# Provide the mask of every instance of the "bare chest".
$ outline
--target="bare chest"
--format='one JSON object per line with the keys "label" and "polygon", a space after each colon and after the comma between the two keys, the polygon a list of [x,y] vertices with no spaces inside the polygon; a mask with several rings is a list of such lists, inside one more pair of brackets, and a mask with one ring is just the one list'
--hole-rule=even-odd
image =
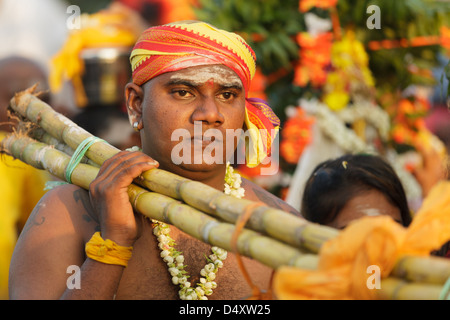
{"label": "bare chest", "polygon": [[[179,299],[178,293],[179,285],[174,285],[166,264],[160,256],[160,252],[156,238],[151,231],[151,224],[144,226],[143,234],[135,244],[132,257],[128,266],[125,270],[116,295],[116,299],[139,299],[166,300]],[[235,255],[229,253],[223,267],[218,272],[215,280],[218,286],[207,299],[244,299],[252,293],[250,287],[244,279],[237,264]],[[176,240],[176,249],[183,252],[185,259],[186,270],[189,276],[189,280],[193,286],[199,282],[201,270],[207,262],[205,257],[211,254],[210,246],[189,236],[171,226],[171,236]],[[245,258],[244,263],[252,278],[253,283],[262,289],[267,291],[272,270],[256,261]]]}

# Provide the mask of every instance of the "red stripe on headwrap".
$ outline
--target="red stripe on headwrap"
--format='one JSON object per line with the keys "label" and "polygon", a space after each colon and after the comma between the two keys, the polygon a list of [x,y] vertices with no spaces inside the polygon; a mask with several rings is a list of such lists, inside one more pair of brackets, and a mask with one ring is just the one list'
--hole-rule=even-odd
{"label": "red stripe on headwrap", "polygon": [[[184,62],[187,54],[190,58],[191,66],[207,64],[222,64],[231,68],[240,78],[247,93],[251,78],[250,71],[244,60],[231,50],[226,47],[212,40],[205,37],[183,29],[172,26],[159,26],[147,29],[141,36],[133,49],[141,49],[150,50],[163,53],[172,53],[176,55],[165,56],[165,59],[159,60],[160,55],[151,55],[140,65],[133,72],[133,82],[140,85],[162,73],[176,71],[184,67],[176,67],[177,62]],[[255,60],[254,53],[248,45],[245,46]],[[182,56],[175,54],[186,53]],[[146,71],[149,67],[150,71]]]}

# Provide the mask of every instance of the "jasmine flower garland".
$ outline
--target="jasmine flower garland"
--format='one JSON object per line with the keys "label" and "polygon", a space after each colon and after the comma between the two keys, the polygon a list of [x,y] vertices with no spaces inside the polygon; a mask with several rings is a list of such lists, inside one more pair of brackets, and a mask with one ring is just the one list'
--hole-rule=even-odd
{"label": "jasmine flower garland", "polygon": [[[161,251],[160,256],[168,266],[168,270],[172,278],[172,284],[180,286],[179,295],[180,299],[185,300],[208,300],[207,296],[211,295],[218,284],[214,280],[219,269],[223,267],[223,262],[227,257],[227,251],[214,245],[211,249],[212,253],[206,258],[208,263],[201,269],[200,273],[201,277],[195,288],[191,287],[191,282],[187,281],[190,277],[185,269],[184,261],[184,257],[182,253],[174,248],[176,242],[170,236],[170,227],[166,224],[152,219],[153,225],[153,232],[158,241],[158,246]],[[228,161],[225,178],[225,188],[224,192],[241,199],[244,195],[245,190],[239,186],[242,184],[241,176],[237,173],[236,174]]]}
{"label": "jasmine flower garland", "polygon": [[241,183],[242,183],[241,176],[237,173],[235,173],[233,167],[229,164],[231,163],[227,162],[227,167],[226,171],[224,189],[224,193],[227,194],[231,195],[237,198],[241,198],[244,196],[245,190],[245,189],[240,187]]}

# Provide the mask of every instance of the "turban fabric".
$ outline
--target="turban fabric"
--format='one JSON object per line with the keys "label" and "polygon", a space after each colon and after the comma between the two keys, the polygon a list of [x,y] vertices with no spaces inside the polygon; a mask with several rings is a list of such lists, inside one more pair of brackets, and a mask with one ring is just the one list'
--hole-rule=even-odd
{"label": "turban fabric", "polygon": [[130,57],[133,83],[140,85],[161,74],[175,71],[194,66],[219,64],[227,66],[235,72],[241,80],[246,94],[245,123],[250,135],[250,145],[247,149],[247,166],[252,167],[256,166],[265,158],[270,155],[272,143],[279,129],[280,121],[265,101],[259,99],[247,97],[251,81],[255,73],[256,67],[254,52],[242,38],[237,34],[218,29],[204,22],[179,22],[148,28],[141,36],[134,47]]}

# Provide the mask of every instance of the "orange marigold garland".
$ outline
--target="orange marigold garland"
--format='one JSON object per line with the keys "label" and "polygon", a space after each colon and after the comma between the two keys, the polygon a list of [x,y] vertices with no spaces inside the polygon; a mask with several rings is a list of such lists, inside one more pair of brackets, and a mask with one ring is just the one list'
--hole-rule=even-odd
{"label": "orange marigold garland", "polygon": [[287,120],[281,132],[280,154],[288,163],[293,164],[297,163],[305,148],[312,140],[311,126],[314,122],[314,118],[307,116],[304,110],[300,107],[296,107],[296,114]]}
{"label": "orange marigold garland", "polygon": [[396,113],[393,117],[392,137],[395,143],[400,144],[407,144],[412,146],[416,144],[416,140],[420,132],[427,130],[425,123],[424,118],[430,107],[428,101],[418,97],[412,99],[406,98],[401,99],[398,104],[396,109]]}
{"label": "orange marigold garland", "polygon": [[327,73],[326,69],[330,62],[331,49],[333,37],[333,33],[329,32],[323,33],[316,36],[315,37],[306,32],[302,32],[297,35],[297,41],[300,47],[299,58],[300,63],[296,68],[295,73],[294,84],[303,87],[310,83],[315,87],[319,87],[325,84],[327,77]]}
{"label": "orange marigold garland", "polygon": [[337,5],[337,0],[300,0],[299,3],[299,10],[302,12],[306,12],[310,10],[311,8],[315,7],[323,9],[328,9]]}

